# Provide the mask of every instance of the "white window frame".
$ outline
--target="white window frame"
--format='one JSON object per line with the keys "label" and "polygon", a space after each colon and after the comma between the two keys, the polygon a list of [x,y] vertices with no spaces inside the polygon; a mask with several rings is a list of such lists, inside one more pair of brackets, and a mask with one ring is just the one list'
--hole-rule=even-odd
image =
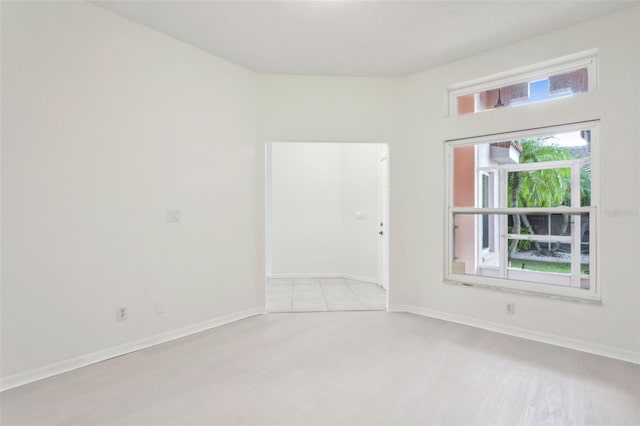
{"label": "white window frame", "polygon": [[[599,130],[599,120],[511,132],[494,135],[451,140],[445,141],[446,161],[446,225],[445,248],[444,282],[504,290],[508,290],[533,294],[587,301],[601,301],[598,261],[599,257],[599,246],[597,240],[599,232],[599,223],[597,213],[600,183],[599,168],[600,149]],[[483,143],[488,143],[565,133],[580,130],[591,130],[591,207],[517,208],[482,208],[478,207],[464,208],[453,206],[454,194],[454,181],[453,152],[456,147],[471,146]],[[454,214],[515,214],[574,214],[589,213],[590,260],[589,265],[589,289],[584,289],[573,286],[557,286],[531,281],[518,281],[494,277],[461,273],[454,267],[455,245]],[[554,162],[554,167],[561,167],[565,163],[574,167],[576,162],[571,160]],[[552,239],[556,241],[559,237],[555,236],[551,237],[535,236],[536,240]],[[571,263],[575,275],[575,268],[580,268],[579,262],[575,264],[575,255]],[[535,168],[541,163],[527,163],[527,167]],[[576,192],[574,187],[571,196],[579,196]],[[507,248],[499,247],[500,254]],[[576,235],[577,230],[573,229],[571,235]],[[518,236],[522,239],[530,238],[526,236]],[[501,262],[500,268],[507,268]],[[501,237],[499,243],[504,245]],[[571,237],[561,237],[566,239]]]}
{"label": "white window frame", "polygon": [[[499,205],[497,201],[497,195],[496,183],[498,182],[499,172],[494,165],[490,167],[477,167],[478,171],[477,175],[478,179],[478,186],[476,190],[478,195],[478,199],[476,203],[477,207],[495,208]],[[500,229],[499,225],[494,222],[494,218],[489,218],[488,229],[488,248],[483,247],[484,227],[482,222],[483,218],[480,214],[477,225],[483,232],[478,239],[478,266],[486,268],[492,268],[491,264],[497,255],[498,251],[496,247],[499,243],[499,235]],[[483,206],[482,193],[483,195],[483,178],[487,177],[487,190],[488,206]]]}
{"label": "white window frame", "polygon": [[[580,69],[587,68],[588,78],[588,92],[596,90],[598,82],[597,75],[598,49],[592,49],[586,51],[515,69],[479,78],[450,86],[448,90],[449,104],[449,117],[458,116],[458,97],[469,95],[500,88],[514,84],[536,81],[551,76]],[[474,96],[474,102],[477,110],[478,97]],[[518,106],[528,105],[526,103]]]}

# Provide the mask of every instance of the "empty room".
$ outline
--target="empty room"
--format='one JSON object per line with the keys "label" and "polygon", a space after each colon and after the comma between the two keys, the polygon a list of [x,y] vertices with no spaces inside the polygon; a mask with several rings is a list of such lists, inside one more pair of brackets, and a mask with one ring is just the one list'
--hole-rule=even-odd
{"label": "empty room", "polygon": [[52,1],[1,1],[1,142],[0,425],[640,425],[640,3],[636,1]]}

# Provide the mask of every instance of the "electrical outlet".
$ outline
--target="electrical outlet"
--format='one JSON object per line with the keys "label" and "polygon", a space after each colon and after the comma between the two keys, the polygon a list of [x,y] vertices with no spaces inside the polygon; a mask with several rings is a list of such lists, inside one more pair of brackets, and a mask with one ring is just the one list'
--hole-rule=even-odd
{"label": "electrical outlet", "polygon": [[163,300],[156,300],[156,314],[161,314],[165,313],[166,309],[166,302]]}
{"label": "electrical outlet", "polygon": [[507,303],[505,306],[505,310],[507,314],[515,314],[515,307],[514,303]]}
{"label": "electrical outlet", "polygon": [[122,307],[118,307],[117,310],[117,318],[116,316],[117,321],[122,321],[127,320],[128,316],[128,311],[126,306]]}

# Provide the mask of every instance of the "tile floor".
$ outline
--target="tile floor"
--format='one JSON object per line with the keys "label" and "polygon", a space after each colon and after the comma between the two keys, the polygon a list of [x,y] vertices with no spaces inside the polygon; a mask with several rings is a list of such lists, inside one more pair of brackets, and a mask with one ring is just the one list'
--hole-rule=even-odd
{"label": "tile floor", "polygon": [[267,312],[299,312],[332,311],[377,310],[386,310],[386,291],[380,286],[374,283],[342,278],[323,278],[319,279],[269,279],[267,283]]}

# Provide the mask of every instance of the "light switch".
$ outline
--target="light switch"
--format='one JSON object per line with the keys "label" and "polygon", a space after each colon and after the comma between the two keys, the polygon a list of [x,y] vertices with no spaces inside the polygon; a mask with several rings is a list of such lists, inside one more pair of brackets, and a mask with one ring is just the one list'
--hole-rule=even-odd
{"label": "light switch", "polygon": [[167,211],[167,222],[180,222],[180,211],[175,209],[171,209]]}
{"label": "light switch", "polygon": [[365,217],[365,212],[363,211],[357,211],[356,214],[356,219],[364,219]]}

